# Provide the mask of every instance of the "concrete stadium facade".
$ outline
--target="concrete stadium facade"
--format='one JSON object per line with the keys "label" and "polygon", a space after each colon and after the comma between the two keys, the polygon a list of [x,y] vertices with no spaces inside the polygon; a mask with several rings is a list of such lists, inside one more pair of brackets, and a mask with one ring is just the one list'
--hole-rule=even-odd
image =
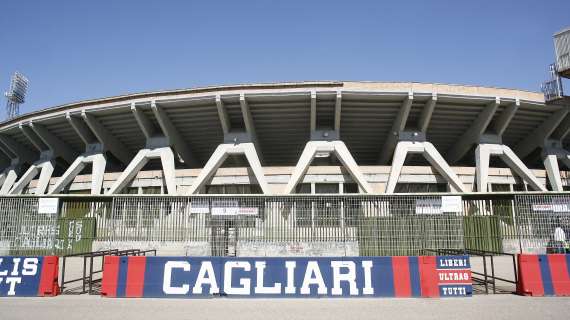
{"label": "concrete stadium facade", "polygon": [[542,94],[517,90],[470,86],[414,83],[368,82],[300,82],[227,86],[142,93],[79,102],[33,112],[0,124],[0,165],[4,168],[0,177],[0,195],[81,193],[102,194],[147,193],[177,195],[230,193],[235,194],[261,193],[272,195],[299,193],[361,193],[374,194],[407,192],[563,191],[569,187],[568,171],[560,171],[559,162],[569,167],[568,136],[570,129],[569,105],[545,103]]}

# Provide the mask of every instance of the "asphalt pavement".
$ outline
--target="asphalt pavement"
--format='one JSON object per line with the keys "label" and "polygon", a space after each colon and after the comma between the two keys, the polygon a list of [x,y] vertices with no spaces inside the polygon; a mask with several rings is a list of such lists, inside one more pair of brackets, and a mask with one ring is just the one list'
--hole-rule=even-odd
{"label": "asphalt pavement", "polygon": [[478,295],[468,298],[424,299],[381,298],[377,299],[362,298],[344,299],[237,299],[224,298],[204,299],[126,299],[104,298],[85,295],[81,296],[61,296],[50,298],[0,298],[0,320],[21,319],[40,319],[44,320],[57,319],[105,320],[116,319],[156,320],[161,319],[212,319],[223,320],[228,319],[266,320],[289,319],[417,319],[460,320],[479,319],[570,319],[570,297],[524,297],[512,295]]}

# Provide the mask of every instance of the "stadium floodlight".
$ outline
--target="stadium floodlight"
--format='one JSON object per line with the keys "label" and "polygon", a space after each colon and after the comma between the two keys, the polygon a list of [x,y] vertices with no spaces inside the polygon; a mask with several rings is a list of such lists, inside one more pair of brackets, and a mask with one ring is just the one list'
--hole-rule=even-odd
{"label": "stadium floodlight", "polygon": [[27,91],[29,81],[25,76],[18,72],[15,72],[11,79],[11,82],[9,91],[5,93],[7,100],[6,110],[7,114],[7,119],[11,119],[17,117],[19,114],[19,105],[25,102],[25,98]]}

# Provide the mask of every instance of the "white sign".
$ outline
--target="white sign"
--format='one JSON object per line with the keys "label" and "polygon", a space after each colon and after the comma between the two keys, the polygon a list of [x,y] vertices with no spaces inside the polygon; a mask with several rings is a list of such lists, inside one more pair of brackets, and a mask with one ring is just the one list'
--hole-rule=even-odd
{"label": "white sign", "polygon": [[212,206],[211,213],[213,216],[224,215],[237,215],[239,211],[239,202],[234,200],[220,200],[216,201],[212,201]]}
{"label": "white sign", "polygon": [[260,210],[256,207],[241,207],[243,208],[239,208],[239,210],[238,214],[241,215],[245,215],[254,216],[258,215],[259,211]]}
{"label": "white sign", "polygon": [[556,199],[554,199],[553,201],[552,199],[552,204],[532,204],[532,210],[535,212],[548,212],[546,211],[558,212],[562,213],[566,212],[570,212],[570,205],[567,203],[560,203],[560,201],[556,201]]}
{"label": "white sign", "polygon": [[211,215],[215,216],[219,216],[226,215],[224,216],[246,215],[258,215],[259,209],[255,207],[240,207],[238,201],[230,200],[224,201],[212,201]]}
{"label": "white sign", "polygon": [[38,213],[43,214],[57,214],[59,205],[59,198],[39,198],[38,203]]}
{"label": "white sign", "polygon": [[211,212],[213,216],[228,215],[232,215],[230,216],[237,215],[239,211],[239,207],[212,207],[212,212]]}
{"label": "white sign", "polygon": [[533,204],[532,206],[532,210],[536,212],[539,212],[552,211],[553,209],[551,204]]}
{"label": "white sign", "polygon": [[462,211],[462,205],[461,196],[442,196],[441,207],[442,212],[448,212],[461,213]]}
{"label": "white sign", "polygon": [[207,200],[193,200],[191,203],[190,213],[193,214],[197,214],[208,213],[209,211],[209,204]]}
{"label": "white sign", "polygon": [[441,207],[441,203],[440,199],[437,199],[429,198],[427,199],[416,199],[416,205],[415,210],[416,214],[441,214],[442,212]]}

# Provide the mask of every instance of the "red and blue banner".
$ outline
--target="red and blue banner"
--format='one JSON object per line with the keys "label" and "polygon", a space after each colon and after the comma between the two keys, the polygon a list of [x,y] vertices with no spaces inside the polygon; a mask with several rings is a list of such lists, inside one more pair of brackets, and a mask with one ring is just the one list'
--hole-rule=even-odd
{"label": "red and blue banner", "polygon": [[527,254],[519,254],[518,258],[519,272],[517,288],[517,292],[522,295],[541,296],[570,296],[570,254],[545,254],[541,255]]}
{"label": "red and blue banner", "polygon": [[469,260],[468,256],[386,257],[325,257],[305,258],[268,257],[256,258],[225,257],[130,257],[105,256],[101,295],[109,297],[154,297],[205,298],[217,296],[262,298],[269,297],[430,297],[470,296],[472,292]]}
{"label": "red and blue banner", "polygon": [[58,294],[58,256],[0,256],[0,296],[54,296]]}

